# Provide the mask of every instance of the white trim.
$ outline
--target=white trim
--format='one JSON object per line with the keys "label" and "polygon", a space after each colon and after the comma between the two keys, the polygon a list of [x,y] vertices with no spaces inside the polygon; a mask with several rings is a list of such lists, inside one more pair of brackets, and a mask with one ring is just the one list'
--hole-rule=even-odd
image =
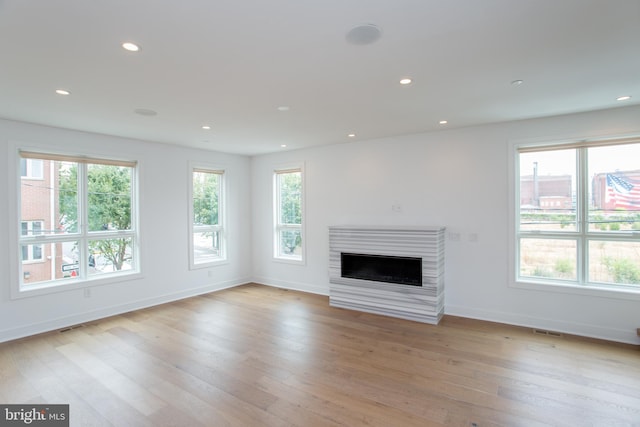
{"label": "white trim", "polygon": [[[272,212],[272,259],[276,262],[301,265],[306,265],[306,175],[304,162],[290,163],[273,168],[272,181],[272,203],[273,207]],[[279,211],[279,201],[278,174],[289,173],[300,172],[301,176],[301,199],[300,203],[301,209],[301,224],[283,225],[278,223]],[[300,229],[301,241],[301,252],[300,256],[287,256],[279,254],[279,240],[280,232],[287,229],[296,230]]]}
{"label": "white trim", "polygon": [[208,284],[200,287],[142,299],[137,301],[124,304],[115,305],[69,316],[65,316],[11,329],[0,330],[0,343],[33,335],[43,333],[70,326],[93,321],[128,312],[138,310],[213,292],[214,292],[250,283],[250,280],[247,278]]}
{"label": "white trim", "polygon": [[534,329],[541,329],[573,335],[592,338],[638,345],[640,340],[636,335],[634,330],[611,328],[607,328],[597,325],[581,323],[561,321],[550,318],[535,317],[507,312],[496,311],[477,309],[473,307],[458,306],[446,304],[445,309],[445,315],[449,315],[500,323],[517,326],[526,327]]}
{"label": "white trim", "polygon": [[[516,181],[519,176],[519,160],[520,148],[528,146],[534,151],[538,149],[543,151],[546,146],[552,149],[559,148],[559,138],[554,141],[545,140],[513,141],[508,142],[507,158],[508,172],[508,235],[508,285],[513,288],[607,298],[630,300],[640,300],[640,288],[635,288],[631,286],[599,284],[582,284],[584,272],[577,271],[579,282],[567,282],[529,278],[518,278],[517,261],[519,257],[519,251],[516,214],[518,213],[518,204],[520,199],[519,188]],[[605,142],[619,140],[623,137],[610,136],[612,138],[575,138],[565,139],[568,148],[575,148],[579,146],[589,146],[610,145]],[[577,217],[579,229],[566,237],[576,239],[579,251],[578,258],[583,256],[579,240],[583,240],[585,245],[589,242],[587,230],[580,228],[581,217]],[[588,176],[579,175],[577,176],[576,191],[584,202],[588,199]],[[582,172],[586,170],[586,155],[582,153],[576,161],[581,163]],[[624,143],[632,142],[637,143],[637,136],[625,135]],[[615,234],[616,240],[623,240],[628,237],[620,234]],[[598,239],[610,236],[605,233],[597,234]],[[577,207],[577,215],[583,215],[583,208]],[[578,266],[584,266],[584,261],[579,259]],[[546,235],[550,236],[554,233],[540,233],[541,237]],[[594,144],[585,144],[585,141],[592,141]],[[636,232],[629,235],[635,236]]]}
{"label": "white trim", "polygon": [[[187,206],[188,218],[188,250],[189,270],[196,270],[210,268],[222,265],[228,264],[228,235],[226,218],[227,208],[227,189],[228,173],[227,168],[217,164],[213,164],[194,161],[189,161],[188,164],[187,194],[188,194]],[[193,221],[194,216],[193,205],[193,176],[194,172],[220,174],[218,202],[218,225],[207,227],[214,231],[219,231],[219,236],[220,256],[207,262],[196,262],[194,254],[194,241],[193,236],[195,229]]]}
{"label": "white trim", "polygon": [[[8,192],[9,198],[17,203],[10,203],[9,214],[10,222],[16,225],[9,228],[10,253],[9,257],[10,267],[10,299],[17,299],[85,288],[128,280],[134,280],[142,277],[142,273],[140,257],[139,200],[139,165],[135,162],[128,162],[134,165],[131,169],[131,229],[112,232],[88,232],[86,214],[81,213],[87,209],[80,209],[82,218],[78,218],[79,228],[76,234],[64,235],[41,235],[34,239],[22,237],[20,227],[21,221],[21,190],[22,178],[20,174],[20,165],[21,153],[27,149],[31,152],[36,153],[42,152],[46,156],[48,152],[60,159],[64,157],[76,158],[77,155],[49,149],[44,147],[30,148],[28,144],[11,141],[8,144],[8,162],[7,166],[8,182],[16,185],[9,185]],[[131,250],[133,258],[132,269],[103,275],[89,276],[85,275],[73,280],[58,279],[22,286],[23,264],[20,260],[20,243],[36,244],[41,243],[46,244],[65,241],[79,241],[80,265],[87,265],[88,241],[103,238],[117,238],[119,237],[130,237],[133,241]],[[78,202],[79,206],[87,201],[82,199],[86,191],[86,178],[79,183]],[[79,178],[83,175],[79,171]]]}

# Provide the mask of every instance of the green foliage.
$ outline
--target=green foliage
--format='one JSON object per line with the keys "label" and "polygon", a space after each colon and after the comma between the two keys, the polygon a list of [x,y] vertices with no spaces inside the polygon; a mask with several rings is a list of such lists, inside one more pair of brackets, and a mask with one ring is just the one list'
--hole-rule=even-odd
{"label": "green foliage", "polygon": [[573,274],[574,262],[568,259],[557,259],[555,265],[555,271],[559,273],[563,276],[567,276]]}
{"label": "green foliage", "polygon": [[194,172],[193,181],[193,204],[194,224],[201,225],[219,225],[219,208],[220,186],[220,174],[216,173],[198,172]]}
{"label": "green foliage", "polygon": [[280,195],[280,219],[282,224],[301,224],[302,212],[301,206],[302,192],[302,177],[300,172],[293,172],[289,173],[284,173],[279,175]]}
{"label": "green foliage", "polygon": [[[131,229],[131,168],[108,165],[91,164],[87,166],[87,195],[88,227],[89,231],[124,230]],[[72,163],[66,163],[60,168],[59,179],[59,198],[60,222],[65,231],[77,231],[78,221],[78,164]],[[99,240],[91,240],[89,244],[91,251],[99,253],[111,262],[116,270],[121,270],[128,256],[127,249],[131,239],[123,238]]]}
{"label": "green foliage", "polygon": [[612,231],[619,231],[620,229],[620,224],[616,222],[613,222],[609,224],[609,230]]}
{"label": "green foliage", "polygon": [[625,258],[616,259],[610,257],[606,257],[604,262],[610,274],[612,274],[616,283],[627,284],[640,284],[640,267],[632,260]]}
{"label": "green foliage", "polygon": [[[282,173],[278,175],[279,195],[279,207],[280,223],[288,225],[298,225],[302,223],[302,176],[301,172],[290,172],[288,173]],[[293,254],[297,248],[301,245],[302,241],[300,233],[292,231],[282,231],[280,238],[283,251],[288,254]]]}
{"label": "green foliage", "polygon": [[59,167],[58,177],[59,177],[58,187],[59,193],[59,209],[60,211],[58,221],[64,231],[69,232],[77,232],[78,221],[77,202],[78,194],[77,171],[77,164],[59,163],[55,162]]}

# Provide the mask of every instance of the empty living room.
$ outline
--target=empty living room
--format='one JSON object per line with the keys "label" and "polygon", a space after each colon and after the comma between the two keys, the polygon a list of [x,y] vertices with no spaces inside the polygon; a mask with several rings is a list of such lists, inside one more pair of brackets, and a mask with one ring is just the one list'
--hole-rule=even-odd
{"label": "empty living room", "polygon": [[640,0],[502,0],[292,1],[48,1],[0,0],[0,199],[0,260],[0,426],[640,426]]}

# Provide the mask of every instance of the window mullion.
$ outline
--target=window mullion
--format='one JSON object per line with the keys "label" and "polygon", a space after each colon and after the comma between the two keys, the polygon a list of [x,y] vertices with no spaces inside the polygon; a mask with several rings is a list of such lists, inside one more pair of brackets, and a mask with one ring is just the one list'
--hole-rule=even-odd
{"label": "window mullion", "polygon": [[88,275],[88,270],[87,272],[89,250],[88,239],[88,165],[85,163],[77,163],[78,177],[78,198],[77,202],[78,208],[78,217],[79,219],[78,230],[80,234],[78,240],[78,257],[79,275],[82,280],[86,279]]}
{"label": "window mullion", "polygon": [[577,254],[578,264],[577,269],[578,283],[585,284],[588,278],[588,270],[589,266],[588,257],[588,241],[587,237],[589,226],[588,227],[589,215],[589,202],[590,200],[589,193],[587,148],[583,146],[576,151],[578,156],[577,163],[578,168],[577,173],[577,193],[576,210],[578,231]]}

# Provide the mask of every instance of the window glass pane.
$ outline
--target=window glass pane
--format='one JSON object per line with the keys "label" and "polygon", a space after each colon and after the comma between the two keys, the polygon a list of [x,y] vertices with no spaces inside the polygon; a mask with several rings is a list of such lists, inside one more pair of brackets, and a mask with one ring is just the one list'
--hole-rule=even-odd
{"label": "window glass pane", "polygon": [[[57,234],[77,231],[77,178],[73,177],[68,177],[63,181],[62,176],[69,171],[69,164],[64,164],[60,162],[46,161],[53,174],[47,174],[42,180],[22,180],[20,191],[20,215],[22,222],[22,235]],[[67,187],[73,187],[70,193],[61,192],[63,185]],[[28,159],[30,164],[39,163],[32,159]],[[25,222],[29,231],[25,232]],[[44,162],[39,159],[40,164]]]}
{"label": "window glass pane", "polygon": [[552,279],[577,280],[577,243],[575,240],[522,238],[520,241],[520,249],[519,272],[521,277],[534,277]]}
{"label": "window glass pane", "polygon": [[520,216],[519,220],[520,230],[563,231],[577,231],[576,200],[576,182],[577,158],[575,149],[521,153],[519,161],[520,171],[519,193],[520,197]]}
{"label": "window glass pane", "polygon": [[281,173],[278,174],[279,197],[279,224],[301,224],[302,213],[301,208],[302,174],[299,170],[295,172]]}
{"label": "window glass pane", "polygon": [[35,260],[41,260],[43,257],[42,252],[43,250],[42,245],[32,245],[32,259]]}
{"label": "window glass pane", "polygon": [[221,258],[220,241],[220,231],[211,231],[193,232],[193,239],[194,261],[196,264],[209,262]]}
{"label": "window glass pane", "polygon": [[280,230],[279,235],[279,255],[287,257],[294,257],[299,258],[302,254],[302,245],[301,230],[289,230]]}
{"label": "window glass pane", "polygon": [[29,175],[34,178],[37,178],[42,179],[43,177],[43,165],[44,161],[40,159],[30,159],[29,165],[31,168]]}
{"label": "window glass pane", "polygon": [[70,162],[49,161],[54,170],[55,181],[52,185],[57,193],[57,200],[55,216],[58,222],[57,229],[58,233],[78,233],[78,164]]}
{"label": "window glass pane", "polygon": [[118,238],[116,239],[111,239],[89,240],[89,247],[88,262],[89,268],[89,275],[109,273],[134,269],[133,249],[132,238]]}
{"label": "window glass pane", "polygon": [[640,242],[601,241],[592,239],[589,243],[589,282],[596,282],[618,284],[629,284],[640,285]]}
{"label": "window glass pane", "polygon": [[132,197],[131,186],[132,168],[128,167],[97,164],[89,164],[87,168],[88,216],[89,231],[122,230],[131,230],[131,203]]}
{"label": "window glass pane", "polygon": [[22,269],[22,282],[23,286],[33,285],[45,282],[56,281],[68,278],[74,278],[78,277],[78,266],[74,250],[77,246],[77,242],[60,242],[37,245],[21,245],[23,255],[29,252],[33,254],[35,247],[39,248],[36,250],[41,256],[41,261],[29,263],[24,263]]}
{"label": "window glass pane", "polygon": [[626,145],[597,147],[588,149],[588,167],[590,203],[589,216],[589,231],[616,232],[627,232],[631,230],[640,230],[640,144],[630,144]]}
{"label": "window glass pane", "polygon": [[219,225],[219,203],[221,176],[219,173],[193,172],[193,221],[194,225]]}

